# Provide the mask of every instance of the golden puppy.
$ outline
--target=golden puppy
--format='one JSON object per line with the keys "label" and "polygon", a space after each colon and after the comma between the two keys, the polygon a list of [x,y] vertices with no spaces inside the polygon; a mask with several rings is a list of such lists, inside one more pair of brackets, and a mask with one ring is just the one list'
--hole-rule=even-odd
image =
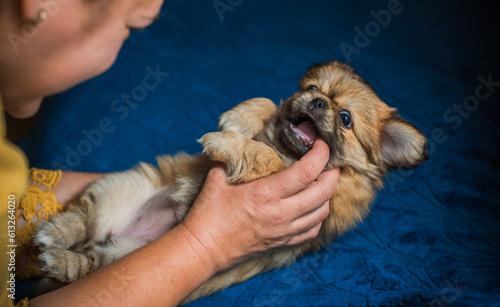
{"label": "golden puppy", "polygon": [[246,101],[220,116],[220,131],[206,134],[201,139],[205,154],[190,156],[185,154],[158,157],[158,168],[143,163],[131,170],[106,176],[92,183],[79,198],[74,201],[67,212],[52,217],[38,226],[34,241],[42,250],[41,256],[47,276],[65,283],[74,281],[110,263],[160,236],[175,226],[184,217],[200,191],[207,173],[216,161],[225,163],[230,182],[235,184],[254,180],[284,169],[303,156],[319,136],[330,146],[330,158],[326,168],[341,167],[341,176],[330,204],[330,215],[324,222],[318,238],[297,246],[281,248],[211,278],[190,296],[185,303],[247,279],[263,271],[288,265],[306,252],[316,249],[343,233],[367,216],[370,204],[378,188],[382,187],[384,174],[394,168],[413,168],[426,159],[427,149],[426,138],[416,127],[401,118],[395,110],[381,101],[372,88],[347,65],[335,61],[311,66],[300,82],[300,91],[277,107],[269,99],[259,98]]}

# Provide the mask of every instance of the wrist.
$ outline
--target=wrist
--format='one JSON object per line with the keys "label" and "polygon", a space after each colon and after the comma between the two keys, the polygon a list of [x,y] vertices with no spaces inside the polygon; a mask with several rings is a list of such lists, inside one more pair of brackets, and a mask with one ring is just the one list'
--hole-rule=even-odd
{"label": "wrist", "polygon": [[177,226],[176,225],[176,230],[180,232],[184,238],[192,252],[198,260],[201,266],[205,269],[207,273],[211,276],[223,270],[224,270],[224,263],[220,260],[224,258],[224,257],[216,252],[216,248],[211,248],[213,241],[211,238],[207,239],[202,237],[204,235],[196,234],[185,225],[184,221]]}

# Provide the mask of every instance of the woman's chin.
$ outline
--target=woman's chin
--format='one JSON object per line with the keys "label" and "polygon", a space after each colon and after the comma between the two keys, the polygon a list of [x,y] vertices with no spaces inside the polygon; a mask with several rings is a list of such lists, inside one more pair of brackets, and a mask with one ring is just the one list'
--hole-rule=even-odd
{"label": "woman's chin", "polygon": [[42,97],[40,97],[40,98],[23,104],[20,106],[16,105],[13,107],[9,107],[7,104],[5,107],[5,111],[11,116],[15,118],[22,119],[31,117],[35,115],[39,109],[42,101]]}

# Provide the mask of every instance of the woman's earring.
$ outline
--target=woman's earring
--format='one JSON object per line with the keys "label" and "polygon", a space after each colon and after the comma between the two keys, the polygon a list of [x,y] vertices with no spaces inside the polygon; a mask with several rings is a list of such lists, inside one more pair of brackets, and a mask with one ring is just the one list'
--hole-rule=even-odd
{"label": "woman's earring", "polygon": [[45,10],[41,9],[40,9],[34,19],[26,20],[25,22],[25,26],[29,28],[35,28],[39,26],[48,16],[47,12]]}

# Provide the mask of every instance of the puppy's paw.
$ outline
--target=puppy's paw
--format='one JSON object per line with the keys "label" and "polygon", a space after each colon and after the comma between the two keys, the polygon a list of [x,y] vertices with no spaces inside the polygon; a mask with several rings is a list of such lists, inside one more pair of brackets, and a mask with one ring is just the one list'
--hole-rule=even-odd
{"label": "puppy's paw", "polygon": [[219,123],[218,127],[220,131],[232,131],[237,132],[248,138],[252,138],[263,129],[264,123],[274,115],[277,109],[276,105],[270,100],[266,98],[253,98],[245,101],[239,104],[232,109],[222,114],[219,119]]}
{"label": "puppy's paw", "polygon": [[242,156],[242,159],[233,161],[233,163],[226,169],[229,177],[228,178],[229,183],[236,184],[248,182],[259,179],[280,171],[285,168],[284,164],[282,160],[273,149],[262,143],[254,142],[257,144],[253,144],[246,147]]}
{"label": "puppy's paw", "polygon": [[76,243],[79,242],[85,238],[86,232],[85,226],[82,220],[82,215],[78,212],[67,212],[51,216],[48,221],[40,222],[35,231],[35,235],[33,237],[34,244],[40,247],[56,247],[66,249],[72,246]]}
{"label": "puppy's paw", "polygon": [[200,140],[204,148],[204,153],[211,157],[213,160],[221,162],[226,165],[226,170],[229,176],[228,181],[233,184],[247,182],[264,177],[281,170],[285,168],[282,160],[274,150],[265,144],[245,137],[239,133],[232,131],[222,131],[209,133],[203,136]]}
{"label": "puppy's paw", "polygon": [[57,248],[44,248],[38,258],[42,261],[42,270],[46,272],[48,276],[65,283],[70,283],[90,273],[92,259],[83,254],[76,253],[65,249]]}
{"label": "puppy's paw", "polygon": [[229,164],[231,160],[235,159],[243,149],[246,138],[237,132],[231,131],[223,131],[221,132],[213,132],[205,134],[199,141],[203,146],[203,153],[207,155],[215,161],[221,162],[227,164]]}
{"label": "puppy's paw", "polygon": [[70,247],[67,240],[68,236],[64,236],[60,228],[56,227],[52,222],[47,221],[43,221],[37,226],[33,240],[34,244],[40,247],[53,247],[66,248]]}

